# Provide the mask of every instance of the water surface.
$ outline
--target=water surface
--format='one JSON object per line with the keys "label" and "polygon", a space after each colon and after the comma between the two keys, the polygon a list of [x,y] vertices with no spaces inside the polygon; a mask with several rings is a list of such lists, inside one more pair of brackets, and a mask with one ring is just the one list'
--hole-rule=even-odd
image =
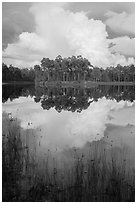
{"label": "water surface", "polygon": [[74,147],[78,147],[82,148],[88,142],[98,141],[104,138],[106,130],[112,125],[112,132],[117,131],[117,135],[114,136],[114,141],[117,137],[121,127],[124,128],[122,134],[120,135],[122,143],[129,145],[131,139],[135,139],[130,135],[126,135],[125,133],[130,126],[134,127],[134,115],[135,111],[134,92],[134,86],[97,86],[89,88],[75,87],[42,87],[34,87],[34,85],[3,85],[3,111],[15,118],[19,119],[21,122],[21,127],[25,129],[34,129],[37,138],[40,138],[41,144],[41,149],[47,147],[51,149],[54,148],[58,148],[61,150]]}
{"label": "water surface", "polygon": [[[90,87],[70,87],[66,86],[60,87],[55,86],[41,87],[33,85],[10,85],[6,84],[1,88],[3,89],[2,96],[3,103],[2,107],[3,111],[3,172],[5,180],[8,176],[8,181],[3,181],[3,197],[8,201],[12,200],[19,201],[45,201],[49,198],[49,201],[122,201],[134,200],[134,178],[135,156],[135,86],[120,86],[98,85]],[[46,194],[41,191],[44,187]],[[12,196],[14,191],[16,197]],[[12,184],[14,180],[14,189]],[[13,180],[10,182],[11,177]],[[79,191],[83,192],[82,195]]]}

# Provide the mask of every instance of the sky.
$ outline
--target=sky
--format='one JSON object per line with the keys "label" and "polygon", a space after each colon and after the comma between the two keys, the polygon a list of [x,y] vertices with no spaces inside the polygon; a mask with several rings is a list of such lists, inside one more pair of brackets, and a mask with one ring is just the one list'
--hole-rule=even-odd
{"label": "sky", "polygon": [[39,64],[43,57],[48,57],[54,60],[59,54],[63,57],[68,57],[74,55],[81,55],[89,60],[93,66],[105,68],[109,66],[115,66],[118,64],[125,65],[134,64],[135,58],[135,2],[59,2],[61,3],[55,2],[36,3],[28,2],[2,2],[2,58],[3,62],[9,65],[11,64],[20,67],[32,67],[36,64]]}

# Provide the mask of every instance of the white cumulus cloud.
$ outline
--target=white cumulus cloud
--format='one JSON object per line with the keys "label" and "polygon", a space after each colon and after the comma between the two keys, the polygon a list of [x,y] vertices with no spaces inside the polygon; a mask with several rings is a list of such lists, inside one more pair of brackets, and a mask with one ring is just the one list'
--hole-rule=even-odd
{"label": "white cumulus cloud", "polygon": [[111,43],[113,43],[113,47],[112,45],[111,50],[113,52],[118,52],[125,55],[130,56],[135,56],[135,38],[130,38],[127,36],[123,36],[125,37],[118,37],[110,40]]}
{"label": "white cumulus cloud", "polygon": [[104,15],[108,18],[105,23],[111,28],[114,32],[124,34],[134,34],[135,32],[135,14],[129,14],[125,12],[119,13],[114,12],[110,11],[109,11]]}
{"label": "white cumulus cloud", "polygon": [[95,66],[104,67],[116,65],[120,63],[123,65],[134,63],[134,58],[126,58],[120,50],[116,50],[117,52],[113,54],[109,46],[110,42],[106,30],[106,26],[101,20],[88,19],[86,13],[82,12],[77,12],[75,13],[68,10],[65,3],[34,3],[30,10],[34,16],[36,25],[35,32],[33,33],[28,33],[26,32],[21,34],[17,42],[13,44],[8,44],[7,48],[3,52],[3,57],[4,61],[16,65],[20,66],[24,66],[33,65],[40,62],[43,57],[55,58],[59,54],[65,57],[73,55],[81,55],[86,58]]}

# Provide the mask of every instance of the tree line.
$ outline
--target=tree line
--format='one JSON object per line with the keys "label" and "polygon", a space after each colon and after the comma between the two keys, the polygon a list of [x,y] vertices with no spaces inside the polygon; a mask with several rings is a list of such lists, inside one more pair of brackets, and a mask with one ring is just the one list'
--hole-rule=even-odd
{"label": "tree line", "polygon": [[112,67],[112,66],[105,69],[93,66],[86,58],[84,58],[80,55],[76,57],[76,56],[69,57],[67,58],[62,58],[60,55],[55,58],[55,60],[52,60],[48,58],[43,58],[40,65],[35,65],[34,68],[25,68],[21,69],[12,65],[8,66],[4,63],[2,63],[2,80],[3,82],[10,81],[33,81],[37,82],[56,81],[76,81],[80,82],[81,81],[112,82],[134,82],[135,80],[135,67],[132,63],[132,65],[125,66],[117,65],[116,67]]}
{"label": "tree line", "polygon": [[116,67],[112,67],[112,66],[105,69],[97,67],[94,67],[87,59],[82,57],[81,55],[76,57],[76,56],[69,57],[67,58],[62,58],[60,55],[55,58],[55,60],[51,60],[48,58],[43,58],[41,61],[41,65],[36,65],[34,66],[35,72],[35,80],[36,82],[55,81],[88,81],[115,82],[115,81],[122,82],[134,82],[135,80],[135,67],[132,63],[132,65],[125,66],[117,65]]}
{"label": "tree line", "polygon": [[34,81],[35,79],[35,72],[33,68],[25,68],[21,69],[17,67],[15,67],[12,65],[8,66],[4,63],[2,63],[2,80],[3,82],[16,81]]}

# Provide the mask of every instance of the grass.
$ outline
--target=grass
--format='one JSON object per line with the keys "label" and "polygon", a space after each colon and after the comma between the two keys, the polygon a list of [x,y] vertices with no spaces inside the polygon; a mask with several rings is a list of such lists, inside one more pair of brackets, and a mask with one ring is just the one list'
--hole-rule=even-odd
{"label": "grass", "polygon": [[18,202],[25,201],[29,201],[33,202],[37,201],[72,202],[79,202],[83,201],[90,202],[96,201],[100,202],[125,201],[129,202],[131,201],[135,201],[135,186],[134,169],[128,170],[126,160],[122,158],[123,151],[119,152],[118,157],[121,157],[121,161],[117,163],[117,159],[114,153],[113,149],[105,149],[100,147],[97,142],[89,145],[88,153],[84,153],[76,148],[72,148],[72,157],[69,163],[62,161],[60,165],[57,159],[50,150],[47,150],[45,156],[39,160],[35,144],[32,149],[31,149],[25,137],[34,136],[33,130],[24,130],[20,127],[20,123],[17,119],[9,118],[8,114],[3,113],[3,127],[2,168],[2,201]]}

